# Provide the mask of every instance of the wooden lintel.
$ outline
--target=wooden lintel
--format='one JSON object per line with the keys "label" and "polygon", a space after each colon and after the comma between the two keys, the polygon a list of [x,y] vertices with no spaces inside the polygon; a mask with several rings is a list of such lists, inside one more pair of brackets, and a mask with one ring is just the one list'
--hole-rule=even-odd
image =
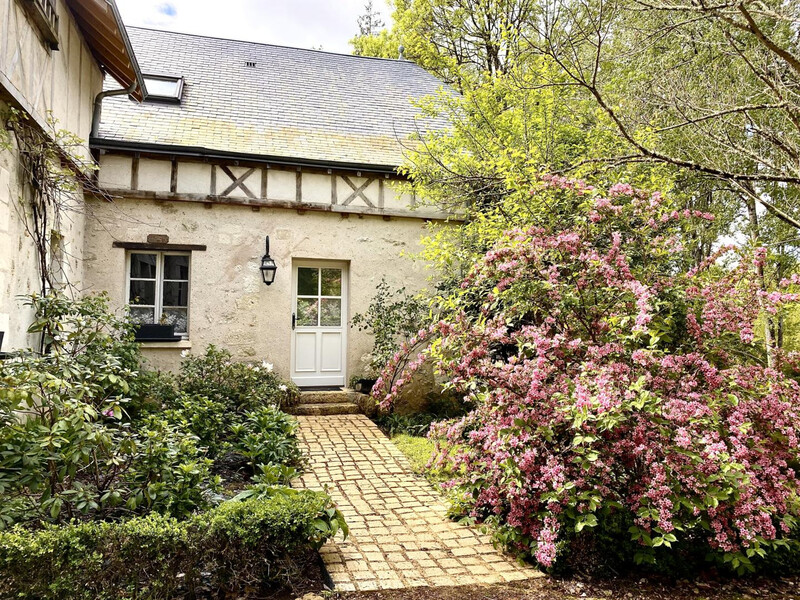
{"label": "wooden lintel", "polygon": [[148,250],[171,251],[207,251],[207,245],[195,244],[154,243],[140,242],[129,242],[115,241],[111,244],[113,248],[119,248],[131,250]]}

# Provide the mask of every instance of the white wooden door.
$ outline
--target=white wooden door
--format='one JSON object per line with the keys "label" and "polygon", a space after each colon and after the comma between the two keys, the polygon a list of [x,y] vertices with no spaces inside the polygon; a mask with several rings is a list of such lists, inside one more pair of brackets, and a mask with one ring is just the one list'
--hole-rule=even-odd
{"label": "white wooden door", "polygon": [[328,262],[296,261],[293,265],[293,319],[292,354],[292,380],[301,387],[328,386],[343,386],[345,382],[347,291],[347,272],[345,264]]}

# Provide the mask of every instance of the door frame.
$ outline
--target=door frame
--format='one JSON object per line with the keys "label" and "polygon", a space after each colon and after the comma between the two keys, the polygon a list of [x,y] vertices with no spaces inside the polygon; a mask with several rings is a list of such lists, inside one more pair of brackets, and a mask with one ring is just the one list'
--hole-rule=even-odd
{"label": "door frame", "polygon": [[[350,261],[330,259],[314,259],[292,258],[291,262],[292,270],[290,313],[296,314],[298,271],[298,267],[327,268],[340,268],[342,272],[342,323],[341,327],[342,335],[341,361],[342,367],[342,380],[341,387],[347,387],[347,373],[348,367],[347,360],[349,320],[349,296],[350,290],[349,273]],[[295,327],[290,330],[291,335],[290,350],[290,379],[294,381],[296,359],[295,348],[296,342]],[[321,387],[336,387],[340,384],[317,384]],[[316,387],[313,385],[308,385],[304,387]]]}

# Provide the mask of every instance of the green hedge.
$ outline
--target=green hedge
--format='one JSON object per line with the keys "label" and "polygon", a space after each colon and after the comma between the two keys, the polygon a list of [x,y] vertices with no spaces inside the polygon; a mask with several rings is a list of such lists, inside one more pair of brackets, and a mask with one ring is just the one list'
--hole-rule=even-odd
{"label": "green hedge", "polygon": [[183,521],[157,514],[150,514],[121,522],[88,522],[57,526],[49,525],[34,531],[19,527],[0,533],[0,598],[37,599],[155,599],[206,592],[223,595],[227,590],[234,593],[265,588],[291,574],[294,559],[321,545],[336,532],[339,515],[331,506],[329,497],[322,493],[289,490],[270,498],[228,502]]}

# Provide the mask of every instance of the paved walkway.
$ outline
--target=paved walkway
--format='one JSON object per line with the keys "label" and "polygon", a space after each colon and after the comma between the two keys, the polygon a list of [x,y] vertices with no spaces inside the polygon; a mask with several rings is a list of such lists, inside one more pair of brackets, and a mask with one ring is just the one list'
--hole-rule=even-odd
{"label": "paved walkway", "polygon": [[372,422],[361,414],[323,417],[299,417],[301,442],[310,459],[309,470],[294,486],[320,490],[326,487],[350,526],[350,536],[342,543],[341,536],[321,549],[323,559],[337,590],[345,591],[405,588],[416,586],[444,586],[497,583],[541,576],[537,570],[520,566],[510,558],[498,553],[485,535],[447,519],[443,499],[427,481],[413,473],[406,458]]}

